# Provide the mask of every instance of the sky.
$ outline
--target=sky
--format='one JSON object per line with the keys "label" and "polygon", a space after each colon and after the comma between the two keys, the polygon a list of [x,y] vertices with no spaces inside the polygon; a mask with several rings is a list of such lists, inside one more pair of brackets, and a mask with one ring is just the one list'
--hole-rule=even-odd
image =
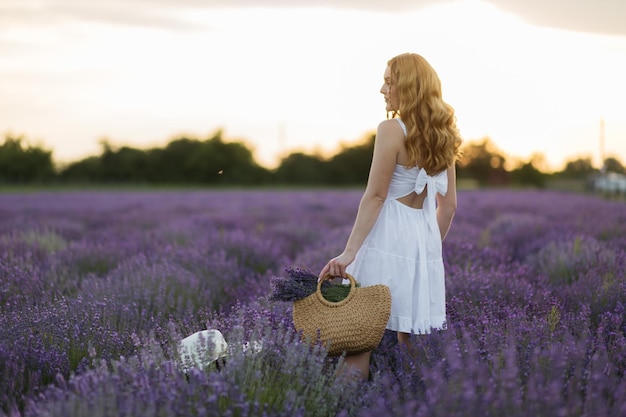
{"label": "sky", "polygon": [[458,126],[466,143],[488,138],[512,160],[526,160],[539,153],[545,158],[544,169],[559,170],[567,160],[589,156],[599,168],[601,153],[626,161],[626,1],[615,0],[355,0],[0,0],[0,135],[23,136],[30,144],[52,150],[54,161],[63,164],[101,153],[104,138],[113,146],[160,147],[181,136],[206,140],[221,129],[226,140],[242,141],[252,149],[258,162],[272,169],[291,151],[330,154],[344,146],[362,142],[386,116],[384,99],[379,92],[387,59],[404,52],[421,53],[433,66],[441,78],[444,98],[456,111]]}

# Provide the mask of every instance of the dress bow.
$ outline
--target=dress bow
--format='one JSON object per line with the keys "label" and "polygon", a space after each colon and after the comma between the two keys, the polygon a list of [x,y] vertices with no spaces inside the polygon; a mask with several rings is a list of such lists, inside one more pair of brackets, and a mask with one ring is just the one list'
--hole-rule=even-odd
{"label": "dress bow", "polygon": [[424,203],[424,208],[427,212],[430,225],[434,230],[438,230],[438,226],[436,218],[436,194],[446,195],[448,184],[447,171],[445,170],[433,176],[427,174],[426,169],[421,168],[418,173],[415,184],[414,190],[417,194],[421,194],[427,185],[427,197]]}
{"label": "dress bow", "polygon": [[424,190],[427,185],[428,185],[429,192],[428,195],[434,198],[437,193],[444,195],[446,194],[448,185],[447,177],[447,173],[445,170],[433,176],[428,175],[425,169],[421,168],[418,173],[416,180],[414,189],[417,194],[421,194]]}

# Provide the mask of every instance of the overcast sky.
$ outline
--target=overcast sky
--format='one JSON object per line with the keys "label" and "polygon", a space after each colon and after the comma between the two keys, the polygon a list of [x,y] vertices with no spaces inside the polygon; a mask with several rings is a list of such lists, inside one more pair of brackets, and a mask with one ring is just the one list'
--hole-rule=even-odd
{"label": "overcast sky", "polygon": [[[176,11],[185,9],[194,10],[226,9],[274,8],[283,9],[306,8],[324,8],[391,13],[413,11],[446,3],[460,3],[454,0],[395,0],[390,3],[377,0],[175,0],[0,0],[0,22],[3,28],[37,23],[42,24],[56,24],[67,19],[81,21],[104,22],[119,25],[143,25],[171,29],[189,30],[188,22],[175,16]],[[516,14],[530,24],[575,31],[626,36],[626,2],[622,0],[485,0],[504,11]]]}
{"label": "overcast sky", "polygon": [[506,153],[524,158],[542,152],[554,169],[568,157],[590,155],[597,159],[600,119],[605,121],[605,151],[626,160],[626,0],[397,0],[393,2],[366,0],[335,1],[253,0],[208,1],[193,0],[0,0],[0,133],[11,132],[52,148],[55,159],[68,161],[100,152],[99,139],[138,147],[159,146],[181,133],[204,138],[222,127],[227,138],[246,139],[262,162],[270,165],[293,149],[333,151],[340,142],[355,142],[374,129],[384,114],[384,104],[378,92],[386,60],[395,54],[410,51],[424,55],[441,75],[446,100],[455,107],[462,133],[468,141],[488,136]]}

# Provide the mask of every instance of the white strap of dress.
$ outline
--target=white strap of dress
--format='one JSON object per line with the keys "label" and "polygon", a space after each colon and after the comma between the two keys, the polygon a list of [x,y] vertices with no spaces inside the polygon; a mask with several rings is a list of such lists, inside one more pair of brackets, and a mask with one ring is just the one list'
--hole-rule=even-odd
{"label": "white strap of dress", "polygon": [[394,119],[398,122],[401,127],[405,137],[407,136],[407,130],[406,126],[403,121],[399,118]]}
{"label": "white strap of dress", "polygon": [[446,194],[448,186],[447,172],[445,170],[433,176],[428,175],[425,169],[421,168],[418,173],[415,184],[414,190],[417,194],[421,194],[424,190],[426,186],[428,186],[426,199],[424,205],[430,226],[433,230],[437,230],[438,228],[436,217],[436,194],[438,193],[442,195]]}

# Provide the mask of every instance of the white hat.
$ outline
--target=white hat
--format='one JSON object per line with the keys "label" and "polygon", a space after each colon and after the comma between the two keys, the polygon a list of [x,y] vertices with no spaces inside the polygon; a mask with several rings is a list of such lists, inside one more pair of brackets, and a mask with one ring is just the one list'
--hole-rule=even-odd
{"label": "white hat", "polygon": [[211,363],[222,357],[227,355],[228,346],[220,330],[210,329],[197,332],[185,338],[179,343],[178,352],[183,365],[183,368],[186,372],[190,367],[195,367],[203,369]]}

